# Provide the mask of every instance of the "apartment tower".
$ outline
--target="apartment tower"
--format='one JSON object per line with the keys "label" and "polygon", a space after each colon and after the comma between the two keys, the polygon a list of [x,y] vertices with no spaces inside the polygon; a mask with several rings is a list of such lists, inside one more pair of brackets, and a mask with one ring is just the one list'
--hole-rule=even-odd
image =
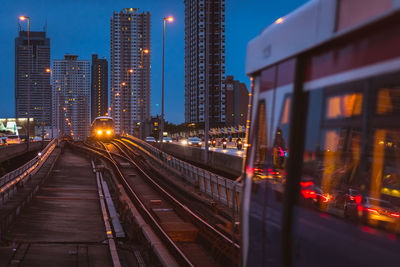
{"label": "apartment tower", "polygon": [[225,64],[225,0],[185,0],[185,122],[190,123],[205,122],[206,90],[208,86],[208,95],[209,117],[210,127],[225,124]]}
{"label": "apartment tower", "polygon": [[248,107],[249,97],[249,93],[246,84],[234,79],[234,76],[227,76],[225,84],[226,88],[226,126],[233,126],[246,125]]}
{"label": "apartment tower", "polygon": [[92,54],[91,78],[91,121],[93,122],[96,117],[108,115],[108,61],[105,59],[99,59],[97,54]]}
{"label": "apartment tower", "polygon": [[134,130],[140,123],[149,120],[150,114],[150,61],[151,57],[150,36],[150,13],[146,12],[140,13],[138,9],[134,8],[126,8],[119,12],[114,12],[111,21],[111,41],[110,88],[111,116],[115,119],[116,132],[120,134],[124,133],[133,134]]}
{"label": "apartment tower", "polygon": [[[28,48],[28,36],[27,31],[19,30],[19,34],[15,41],[15,116],[18,118],[26,118],[28,111],[28,100],[30,103],[30,118],[34,119],[38,126],[41,125],[50,126],[51,122],[51,98],[50,73],[45,70],[50,68],[50,39],[46,37],[46,32],[36,31],[30,31],[30,40]],[[28,85],[28,75],[30,75],[30,80]],[[30,95],[30,102],[28,95]]]}
{"label": "apartment tower", "polygon": [[53,73],[52,77],[53,93],[53,108],[54,112],[53,121],[53,126],[57,128],[60,135],[66,134],[72,136],[76,140],[83,140],[89,135],[90,123],[90,64],[89,60],[78,60],[78,55],[65,55],[64,59],[60,60],[53,60]]}

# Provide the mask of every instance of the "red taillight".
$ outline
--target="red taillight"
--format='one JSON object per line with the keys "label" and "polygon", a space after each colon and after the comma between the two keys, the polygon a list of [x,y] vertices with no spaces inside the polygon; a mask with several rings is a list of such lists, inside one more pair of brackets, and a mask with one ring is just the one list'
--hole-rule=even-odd
{"label": "red taillight", "polygon": [[393,217],[400,217],[400,214],[396,213],[391,213],[389,214]]}
{"label": "red taillight", "polygon": [[357,204],[361,204],[361,200],[362,200],[360,195],[357,195],[355,198],[356,205]]}
{"label": "red taillight", "polygon": [[309,198],[315,199],[316,197],[316,192],[312,190],[301,190],[301,194],[302,194],[304,198],[308,199]]}
{"label": "red taillight", "polygon": [[313,182],[312,181],[308,181],[306,182],[300,182],[300,184],[302,187],[306,187],[314,185],[313,184]]}
{"label": "red taillight", "polygon": [[365,209],[369,212],[376,214],[378,214],[378,210],[370,208]]}

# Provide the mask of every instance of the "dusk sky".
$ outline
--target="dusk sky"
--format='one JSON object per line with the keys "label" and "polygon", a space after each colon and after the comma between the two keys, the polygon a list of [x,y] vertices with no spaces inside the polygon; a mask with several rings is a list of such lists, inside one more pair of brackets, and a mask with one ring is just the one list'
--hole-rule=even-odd
{"label": "dusk sky", "polygon": [[[122,0],[22,0],[17,1],[9,0],[2,0],[0,23],[0,60],[1,64],[0,79],[1,104],[0,111],[0,118],[9,117],[14,117],[14,40],[18,33],[18,16],[25,15],[30,17],[32,31],[42,30],[47,20],[47,35],[50,39],[51,45],[51,59],[62,59],[66,53],[79,55],[79,59],[91,60],[91,55],[95,53],[101,57],[110,58],[110,19],[114,11],[119,11],[125,8],[139,8],[139,11],[149,11],[151,15],[151,51],[152,55],[151,84],[151,115],[159,114],[161,110],[161,85],[162,43],[162,25],[163,17],[171,15],[175,18],[174,22],[167,25],[166,35],[165,88],[166,92],[165,105],[166,120],[175,123],[184,123],[184,0],[152,0],[142,1],[132,0],[128,1]],[[278,18],[285,15],[308,1],[306,0],[287,0],[283,1],[261,0],[226,0],[226,75],[233,75],[239,80],[249,85],[249,79],[244,72],[247,42],[259,34],[262,29],[274,22]],[[21,26],[26,30],[26,23],[22,21]]]}

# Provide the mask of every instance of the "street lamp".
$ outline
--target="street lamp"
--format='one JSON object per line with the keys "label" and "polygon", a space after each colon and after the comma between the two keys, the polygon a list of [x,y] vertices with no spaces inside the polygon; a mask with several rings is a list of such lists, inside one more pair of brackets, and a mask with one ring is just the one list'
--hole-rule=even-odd
{"label": "street lamp", "polygon": [[30,128],[30,80],[31,72],[30,74],[31,62],[30,43],[30,18],[26,16],[20,16],[19,19],[20,20],[22,21],[27,20],[27,33],[28,53],[28,94],[27,121],[27,149],[29,152],[30,134],[29,135]]}
{"label": "street lamp", "polygon": [[159,139],[162,146],[164,127],[164,75],[165,55],[165,35],[166,21],[171,22],[175,21],[173,20],[175,19],[171,16],[167,17],[164,17],[163,22],[163,46],[162,65],[162,103],[161,120],[161,124],[159,136]]}
{"label": "street lamp", "polygon": [[[42,150],[44,147],[44,135],[45,137],[44,132],[45,134],[44,127],[44,93],[43,78],[42,81],[42,120],[41,124],[42,124],[41,130],[42,144]],[[45,74],[51,74],[51,69],[46,67],[44,75]],[[51,77],[50,78],[51,80]]]}
{"label": "street lamp", "polygon": [[140,122],[138,123],[140,127],[139,132],[140,130],[139,137],[140,139],[144,139],[144,133],[143,129],[145,120],[144,116],[144,112],[143,108],[144,102],[144,78],[143,60],[144,54],[149,54],[149,49],[146,49],[140,48],[141,54],[141,58],[139,67],[141,72],[141,81],[140,100],[139,104],[140,106]]}

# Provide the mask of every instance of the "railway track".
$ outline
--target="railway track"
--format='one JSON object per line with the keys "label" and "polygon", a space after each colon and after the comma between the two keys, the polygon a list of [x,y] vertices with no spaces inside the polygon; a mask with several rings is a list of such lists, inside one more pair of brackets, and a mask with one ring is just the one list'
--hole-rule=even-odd
{"label": "railway track", "polygon": [[[139,211],[148,224],[152,227],[172,255],[180,265],[191,266],[237,266],[240,247],[236,241],[216,227],[217,221],[210,213],[206,213],[199,205],[188,205],[188,197],[177,197],[176,189],[172,194],[167,185],[162,184],[160,179],[143,163],[140,156],[131,148],[121,141],[113,141],[109,143],[98,142],[94,144],[85,143],[86,148],[104,156],[113,166],[118,175],[120,182]],[[203,214],[193,213],[193,209]]]}

